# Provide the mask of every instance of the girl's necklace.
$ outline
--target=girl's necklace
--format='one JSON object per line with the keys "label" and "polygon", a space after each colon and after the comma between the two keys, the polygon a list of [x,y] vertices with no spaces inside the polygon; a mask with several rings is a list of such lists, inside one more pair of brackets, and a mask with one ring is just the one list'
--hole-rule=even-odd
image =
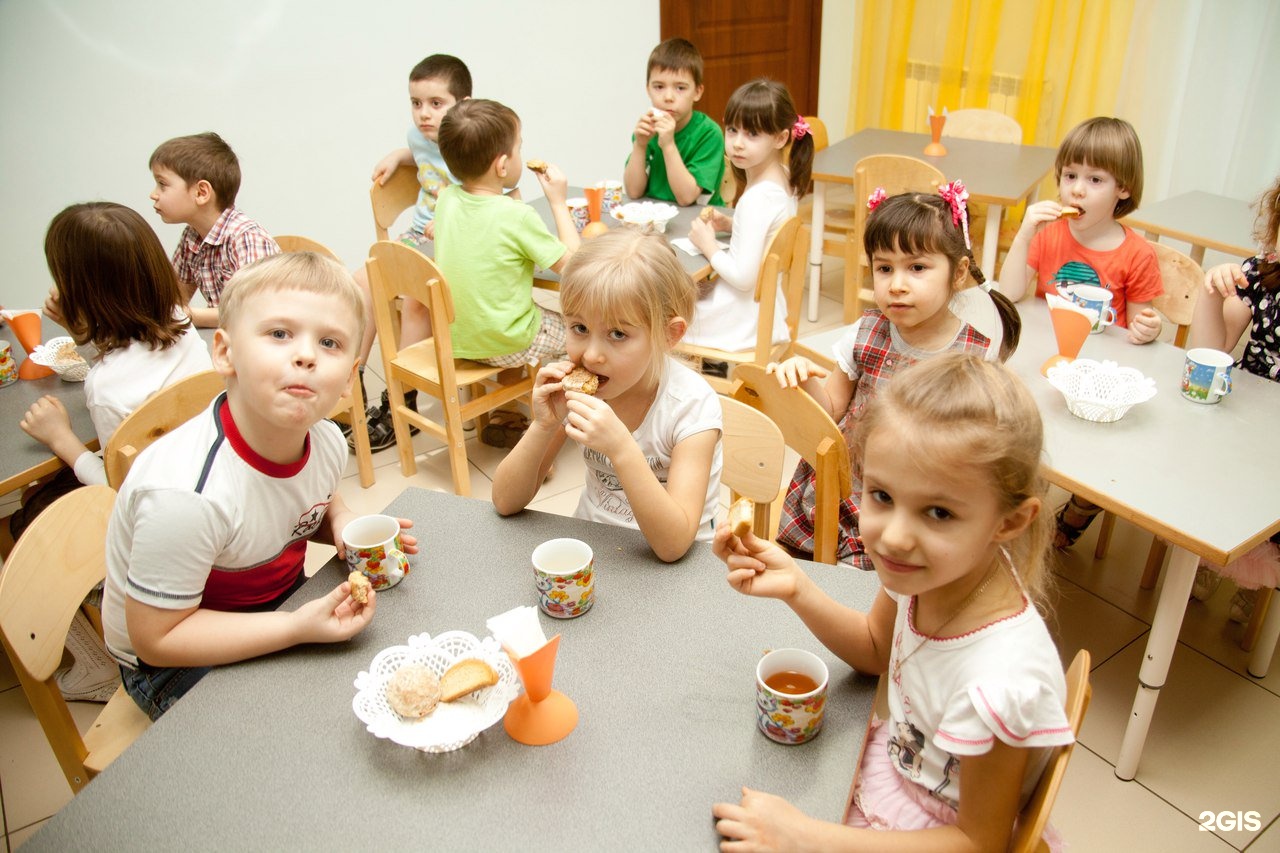
{"label": "girl's necklace", "polygon": [[988,572],[982,582],[969,593],[931,635],[927,635],[906,655],[897,660],[893,669],[893,677],[895,681],[899,678],[902,667],[913,655],[931,641],[938,639],[945,628],[982,594],[996,576],[1000,565],[998,560]]}

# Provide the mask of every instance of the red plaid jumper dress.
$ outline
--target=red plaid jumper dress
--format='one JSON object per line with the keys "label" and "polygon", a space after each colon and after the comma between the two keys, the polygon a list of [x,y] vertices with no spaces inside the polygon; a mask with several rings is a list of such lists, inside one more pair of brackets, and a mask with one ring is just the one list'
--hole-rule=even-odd
{"label": "red plaid jumper dress", "polygon": [[[840,420],[839,427],[847,443],[851,442],[854,427],[877,392],[898,371],[926,357],[918,352],[909,354],[895,348],[891,333],[891,322],[879,311],[871,308],[860,319],[849,362],[855,373],[855,387],[849,407]],[[801,459],[786,493],[777,540],[793,549],[812,554],[814,545],[813,534],[815,471],[805,460]],[[839,513],[838,560],[870,572],[873,567],[858,538],[858,509],[862,488],[860,479],[854,473],[851,496],[842,502]],[[955,339],[944,351],[969,352],[985,357],[990,345],[990,340],[963,321]]]}

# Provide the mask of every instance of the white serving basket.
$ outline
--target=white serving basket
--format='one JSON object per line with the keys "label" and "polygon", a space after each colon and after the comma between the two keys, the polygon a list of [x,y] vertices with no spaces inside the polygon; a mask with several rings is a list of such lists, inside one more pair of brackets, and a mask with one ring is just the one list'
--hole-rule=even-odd
{"label": "white serving basket", "polygon": [[85,381],[91,366],[76,350],[74,340],[68,336],[53,337],[43,345],[38,345],[30,355],[31,360],[38,364],[52,368],[64,381],[73,382]]}
{"label": "white serving basket", "polygon": [[1132,406],[1152,398],[1157,392],[1155,381],[1134,368],[1121,366],[1112,361],[1098,361],[1081,358],[1049,368],[1047,376],[1050,383],[1064,394],[1068,409],[1073,415],[1086,420],[1104,423],[1118,421]]}

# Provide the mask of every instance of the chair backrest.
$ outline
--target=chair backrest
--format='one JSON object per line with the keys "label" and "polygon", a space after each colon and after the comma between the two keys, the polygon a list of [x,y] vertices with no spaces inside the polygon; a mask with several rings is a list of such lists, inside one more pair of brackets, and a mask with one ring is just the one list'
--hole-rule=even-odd
{"label": "chair backrest", "polygon": [[998,111],[987,109],[960,109],[949,112],[942,133],[943,137],[950,137],[1013,144],[1022,144],[1023,131],[1019,123],[1012,117]]}
{"label": "chair backrest", "polygon": [[455,316],[451,293],[445,278],[433,261],[414,249],[394,241],[379,241],[370,248],[366,264],[373,304],[375,321],[384,365],[390,365],[401,351],[400,325],[396,318],[396,303],[399,297],[412,298],[427,307],[431,320],[432,336],[425,341],[435,352],[442,388],[455,387],[456,381],[450,326]]}
{"label": "chair backrest", "polygon": [[809,230],[796,215],[783,223],[774,234],[766,248],[756,285],[755,298],[760,307],[755,352],[760,363],[766,363],[775,355],[772,334],[776,310],[776,292],[781,287],[787,312],[787,325],[790,344],[794,344],[798,337],[807,268],[807,255]]}
{"label": "chair backrest", "polygon": [[823,120],[816,116],[805,116],[804,119],[809,125],[813,137],[815,152],[825,149],[829,144],[829,139],[828,130]]}
{"label": "chair backrest", "polygon": [[732,208],[736,202],[737,188],[729,157],[727,153],[724,156],[724,171],[720,187],[720,193],[723,203],[727,207]]}
{"label": "chair backrest", "polygon": [[186,377],[156,392],[122,421],[113,434],[104,453],[104,460],[108,484],[119,489],[138,454],[158,438],[184,423],[205,409],[209,404],[225,387],[224,377],[213,370],[206,370]]}
{"label": "chair backrest", "polygon": [[1151,247],[1155,250],[1165,293],[1151,301],[1152,306],[1177,327],[1174,342],[1179,347],[1185,346],[1196,303],[1201,292],[1205,278],[1202,268],[1190,258],[1177,250],[1159,243],[1152,243]]}
{"label": "chair backrest", "polygon": [[0,637],[36,716],[73,790],[79,791],[93,774],[84,764],[89,752],[62,696],[55,678],[71,623],[85,596],[106,577],[105,550],[106,532],[116,495],[111,487],[98,485],[76,489],[53,503],[37,517],[15,545],[0,575]]}
{"label": "chair backrest", "polygon": [[834,564],[837,560],[839,529],[839,506],[852,492],[852,476],[849,451],[840,429],[818,402],[801,390],[793,388],[785,389],[760,364],[739,364],[732,376],[739,383],[731,396],[761,411],[777,425],[788,447],[800,454],[815,470],[814,560]]}
{"label": "chair backrest", "polygon": [[720,396],[723,417],[722,448],[723,464],[720,482],[731,490],[732,498],[746,497],[756,503],[755,534],[763,538],[773,538],[773,531],[768,529],[770,507],[781,489],[785,460],[785,440],[777,425],[761,411],[730,397]]}
{"label": "chair backrest", "polygon": [[370,188],[370,198],[378,241],[389,240],[388,230],[405,210],[416,203],[421,188],[418,180],[416,166],[402,165],[388,178],[384,186],[374,182]]}
{"label": "chair backrest", "polygon": [[[1041,840],[1074,747],[1074,743],[1055,749],[1019,818],[1009,849],[1010,853],[1028,853],[1042,849]],[[1074,734],[1078,736],[1082,722],[1091,699],[1091,687],[1089,681],[1091,657],[1087,650],[1081,649],[1074,658],[1066,674],[1067,694],[1065,706],[1066,716]]]}
{"label": "chair backrest", "polygon": [[888,196],[908,192],[935,192],[946,180],[942,172],[929,163],[909,156],[887,155],[870,155],[859,160],[854,169],[854,229],[852,237],[861,251],[862,236],[868,213],[865,202],[876,188],[882,188]]}
{"label": "chair backrest", "polygon": [[295,235],[278,235],[273,238],[283,253],[310,251],[336,261],[340,262],[340,258],[331,249],[319,242],[303,236]]}

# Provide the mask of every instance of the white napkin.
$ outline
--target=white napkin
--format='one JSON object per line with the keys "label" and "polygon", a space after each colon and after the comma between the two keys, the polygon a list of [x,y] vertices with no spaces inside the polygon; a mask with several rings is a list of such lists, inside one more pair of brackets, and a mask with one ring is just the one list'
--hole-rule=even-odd
{"label": "white napkin", "polygon": [[[687,237],[670,239],[670,243],[677,248],[689,255],[693,256],[702,254]],[[717,240],[717,244],[721,250],[729,250],[729,244],[722,241]]]}
{"label": "white napkin", "polygon": [[537,608],[525,605],[514,608],[506,612],[490,618],[486,622],[486,626],[497,641],[519,657],[525,657],[543,647],[547,641],[539,620]]}

